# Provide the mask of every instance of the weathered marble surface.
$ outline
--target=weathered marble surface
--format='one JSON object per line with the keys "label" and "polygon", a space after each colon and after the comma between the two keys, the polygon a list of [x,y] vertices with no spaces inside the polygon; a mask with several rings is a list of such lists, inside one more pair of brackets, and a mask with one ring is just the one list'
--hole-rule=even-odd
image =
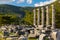
{"label": "weathered marble surface", "polygon": [[60,40],[60,30],[57,34],[57,40]]}

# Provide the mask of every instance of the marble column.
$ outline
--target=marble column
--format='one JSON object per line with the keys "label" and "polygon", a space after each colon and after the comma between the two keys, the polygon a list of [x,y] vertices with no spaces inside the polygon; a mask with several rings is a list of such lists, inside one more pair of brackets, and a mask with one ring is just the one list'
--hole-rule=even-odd
{"label": "marble column", "polygon": [[35,9],[33,11],[34,15],[34,19],[33,22],[35,23],[33,23],[35,27],[36,23],[36,10]]}
{"label": "marble column", "polygon": [[52,6],[52,25],[51,29],[54,29],[55,25],[55,12],[54,5],[50,5]]}
{"label": "marble column", "polygon": [[38,18],[37,19],[37,25],[40,25],[40,11],[38,7],[37,12],[38,10],[37,15]]}
{"label": "marble column", "polygon": [[47,5],[46,7],[46,27],[50,26],[49,25],[49,10]]}
{"label": "marble column", "polygon": [[42,23],[41,21],[42,25],[42,29],[44,25],[44,8],[43,7],[41,8],[42,12],[42,21],[41,19]]}

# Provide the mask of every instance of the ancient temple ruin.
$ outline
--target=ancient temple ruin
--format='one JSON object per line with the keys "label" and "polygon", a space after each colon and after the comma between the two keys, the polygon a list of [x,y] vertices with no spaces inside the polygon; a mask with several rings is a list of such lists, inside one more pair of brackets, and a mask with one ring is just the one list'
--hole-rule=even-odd
{"label": "ancient temple ruin", "polygon": [[[55,29],[55,13],[57,13],[55,12],[55,5],[53,4],[51,5],[51,9],[52,9],[51,15],[52,19],[50,19],[49,7],[50,7],[50,5],[42,6],[42,7],[38,7],[33,9],[33,13],[34,15],[33,15],[33,25],[34,25],[34,27],[33,26],[31,26],[32,28],[28,28],[21,25],[21,27],[19,25],[9,25],[9,26],[3,26],[0,28],[0,30],[2,30],[4,35],[2,37],[4,37],[4,38],[7,36],[6,40],[28,40],[29,37],[37,37],[38,38],[38,40],[45,40],[47,38],[48,40],[59,40],[60,39],[60,31],[57,32],[57,31],[55,31],[56,29]],[[10,35],[10,33],[14,33]],[[29,32],[27,30],[29,30]],[[7,33],[8,35],[6,35]],[[50,21],[51,20],[51,22]],[[50,24],[50,23],[52,23]],[[13,30],[11,31],[11,30]],[[29,26],[28,27],[29,27]],[[14,35],[13,35],[14,34]]]}
{"label": "ancient temple ruin", "polygon": [[[45,13],[44,12],[45,10],[44,10],[44,7],[41,7],[41,9],[40,8],[35,9],[33,11],[34,12],[34,23],[33,23],[36,28],[34,29],[35,30],[35,35],[37,36],[38,34],[39,33],[39,40],[44,40],[44,37],[47,37],[53,40],[58,40],[56,39],[56,34],[58,33],[54,31],[54,28],[55,28],[55,8],[53,4],[51,6],[52,7],[52,12],[51,13],[53,14],[51,16],[52,16],[52,22],[51,23],[52,25],[49,24],[49,21],[50,19],[49,19],[49,6],[48,5],[45,7],[46,8],[46,15],[44,15]],[[44,21],[44,18],[46,16],[46,21]],[[46,22],[46,26],[44,22]],[[42,15],[41,17],[40,15]],[[39,29],[38,31],[37,29]],[[41,10],[41,13],[40,10]],[[44,25],[45,25],[45,28]],[[36,16],[36,15],[38,15]],[[38,19],[36,20],[36,19]],[[40,20],[42,20],[40,21]],[[37,18],[36,18],[37,17]],[[41,23],[41,24],[40,23]],[[39,32],[38,32],[39,31]],[[53,36],[54,35],[54,36]]]}

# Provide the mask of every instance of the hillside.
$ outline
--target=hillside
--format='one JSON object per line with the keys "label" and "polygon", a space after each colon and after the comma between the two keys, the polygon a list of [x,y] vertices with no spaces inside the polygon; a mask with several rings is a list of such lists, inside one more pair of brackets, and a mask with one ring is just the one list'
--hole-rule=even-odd
{"label": "hillside", "polygon": [[56,18],[56,22],[55,20],[56,24],[56,27],[60,28],[60,5],[59,1],[58,1],[53,4],[55,4],[56,16],[55,14]]}
{"label": "hillside", "polygon": [[[19,19],[21,23],[21,22],[24,23],[23,20],[28,12],[28,15],[29,15],[29,13],[31,13],[33,9],[33,7],[18,7],[18,6],[14,6],[14,5],[8,5],[8,4],[0,4],[0,16],[2,16],[2,17],[6,15],[8,15],[8,19],[11,15],[13,18],[15,16],[21,18]],[[4,19],[0,17],[0,19]],[[0,23],[1,24],[1,22]],[[0,21],[1,21],[1,20]],[[22,20],[22,21],[21,20]],[[6,22],[7,22],[7,21]],[[9,24],[9,23],[8,24]]]}
{"label": "hillside", "polygon": [[9,14],[19,14],[23,16],[25,15],[25,10],[31,11],[33,8],[29,7],[20,7],[11,5],[5,4],[0,4],[0,14],[6,14],[4,13]]}

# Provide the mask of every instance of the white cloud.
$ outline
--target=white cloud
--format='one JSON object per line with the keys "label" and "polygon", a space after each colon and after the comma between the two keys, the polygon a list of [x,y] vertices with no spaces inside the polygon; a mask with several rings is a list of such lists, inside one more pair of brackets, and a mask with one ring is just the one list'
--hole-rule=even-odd
{"label": "white cloud", "polygon": [[18,0],[17,3],[22,3],[26,2],[27,4],[31,4],[32,2],[32,0]]}
{"label": "white cloud", "polygon": [[24,3],[24,2],[28,4],[31,4],[32,2],[32,0],[0,0],[0,4],[7,4],[13,2],[17,1],[15,2],[19,4],[20,3]]}
{"label": "white cloud", "polygon": [[57,0],[48,0],[50,1],[47,0],[47,1],[34,4],[35,7],[42,6],[44,6],[51,3],[55,2]]}
{"label": "white cloud", "polygon": [[16,1],[14,0],[0,0],[0,4],[12,2]]}
{"label": "white cloud", "polygon": [[12,2],[16,0],[14,0],[0,0],[0,2]]}
{"label": "white cloud", "polygon": [[25,2],[25,0],[18,0],[17,3],[21,3]]}
{"label": "white cloud", "polygon": [[32,0],[27,0],[27,3],[30,4],[32,3]]}

